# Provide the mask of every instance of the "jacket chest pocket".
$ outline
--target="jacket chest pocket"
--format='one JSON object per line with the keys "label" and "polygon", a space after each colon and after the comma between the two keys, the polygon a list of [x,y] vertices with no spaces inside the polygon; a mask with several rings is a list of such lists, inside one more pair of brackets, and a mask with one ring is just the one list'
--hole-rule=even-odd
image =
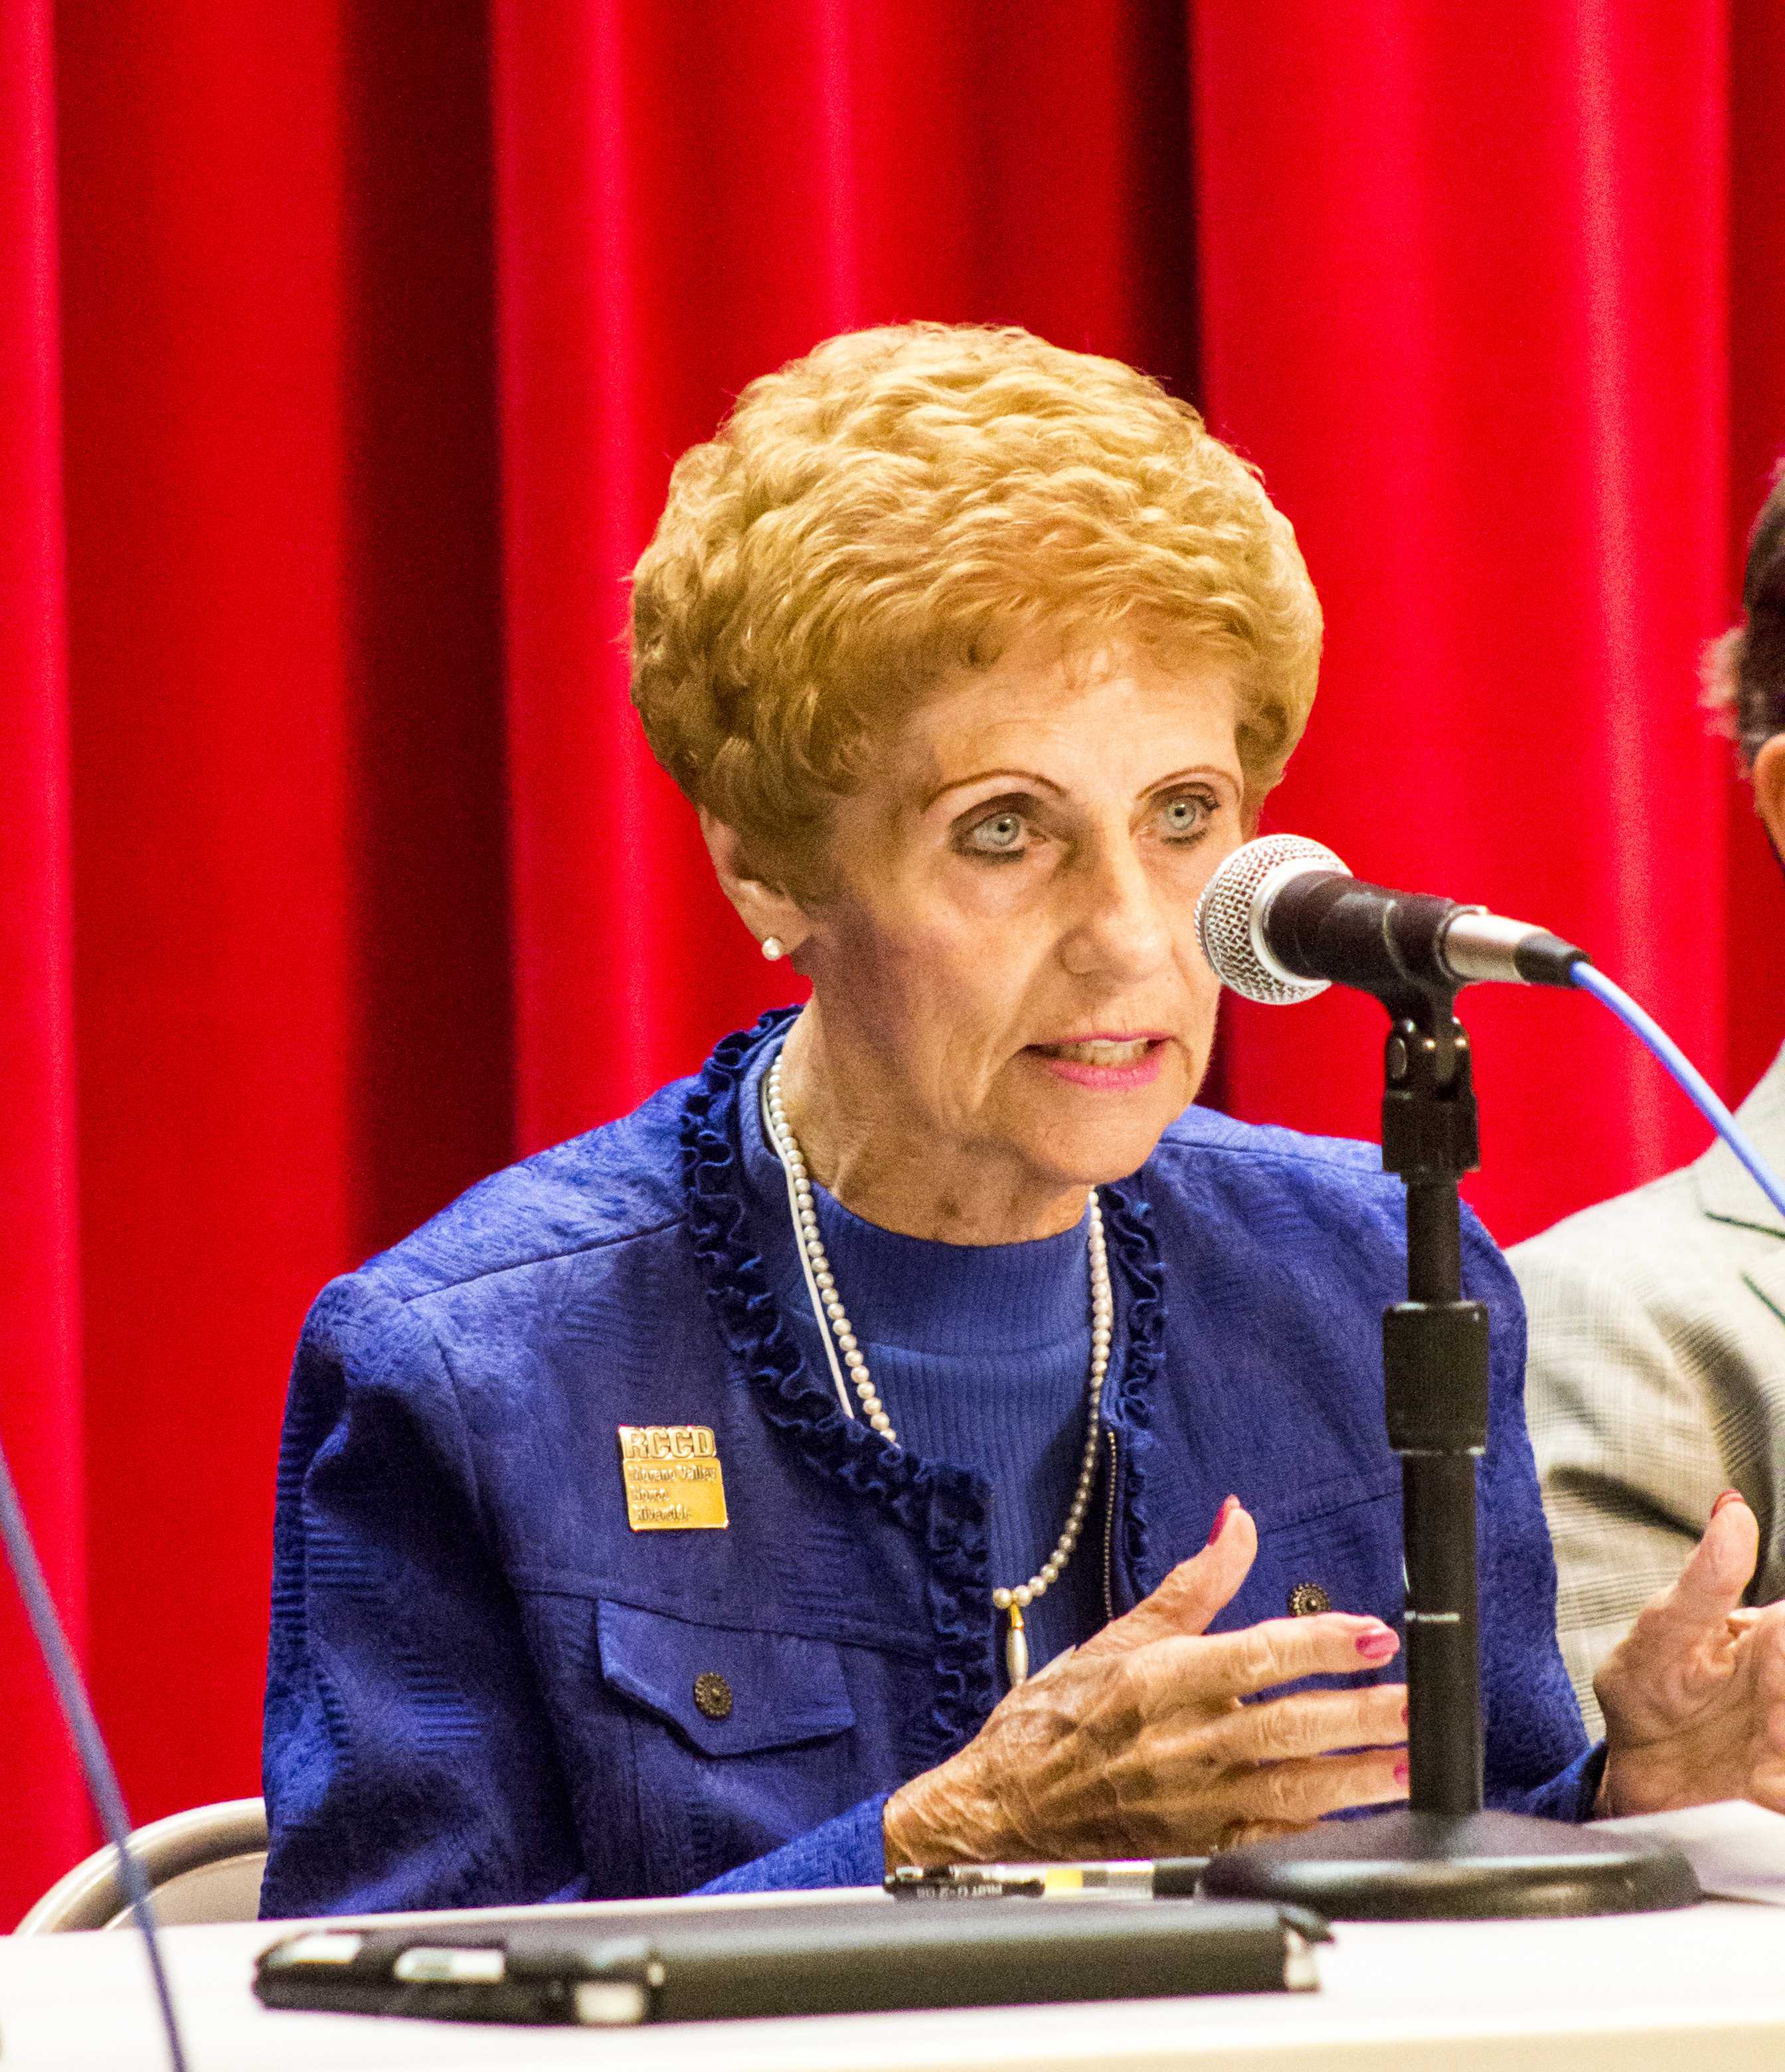
{"label": "jacket chest pocket", "polygon": [[[1397,1484],[1302,1519],[1260,1527],[1258,1555],[1244,1586],[1215,1624],[1221,1629],[1325,1610],[1375,1615],[1399,1630],[1405,1601],[1400,1526],[1400,1494]],[[1401,1680],[1405,1667],[1399,1656],[1386,1667],[1343,1679],[1347,1683]]]}
{"label": "jacket chest pocket", "polygon": [[648,1890],[683,1892],[775,1848],[853,1803],[849,1745],[856,1718],[836,1644],[794,1634],[720,1627],[603,1600],[597,1610],[601,1678],[628,1719]]}

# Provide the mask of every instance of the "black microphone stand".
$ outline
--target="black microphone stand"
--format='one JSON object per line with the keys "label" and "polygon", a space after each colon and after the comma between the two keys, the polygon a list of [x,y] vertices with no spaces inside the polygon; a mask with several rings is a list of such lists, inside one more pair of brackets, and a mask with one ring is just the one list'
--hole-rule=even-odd
{"label": "black microphone stand", "polygon": [[1410,1802],[1407,1809],[1322,1823],[1306,1835],[1217,1855],[1202,1877],[1206,1894],[1298,1903],[1338,1918],[1470,1918],[1613,1914],[1689,1906],[1701,1896],[1689,1865],[1677,1851],[1586,1827],[1483,1809],[1483,1757],[1477,1570],[1476,1466],[1488,1442],[1489,1328],[1486,1307],[1463,1296],[1458,1180],[1479,1166],[1477,1116],[1467,1035],[1454,1013],[1455,986],[1415,975],[1437,961],[1409,958],[1399,976],[1377,989],[1393,1021],[1384,1051],[1384,1166],[1405,1185],[1408,1299],[1384,1313],[1387,1432],[1402,1466]]}

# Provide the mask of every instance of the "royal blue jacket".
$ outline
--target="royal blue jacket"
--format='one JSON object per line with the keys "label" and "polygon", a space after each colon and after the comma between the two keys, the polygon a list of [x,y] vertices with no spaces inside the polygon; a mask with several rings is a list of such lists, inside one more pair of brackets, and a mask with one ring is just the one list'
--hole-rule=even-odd
{"label": "royal blue jacket", "polygon": [[[969,1741],[1000,1695],[981,1482],[964,1470],[888,1446],[841,1412],[828,1377],[809,1371],[776,1309],[739,1182],[757,1076],[784,1014],[721,1045],[699,1078],[668,1087],[631,1116],[500,1173],[318,1299],[298,1346],[281,1453],[264,1762],[271,1837],[262,1911],[279,1915],[681,1893],[717,1880],[728,1890],[878,1881],[885,1796]],[[1258,1558],[1217,1628],[1283,1615],[1298,1584],[1400,1626],[1403,1599],[1398,1468],[1384,1434],[1379,1317],[1405,1291],[1400,1190],[1371,1148],[1251,1127],[1192,1108],[1133,1178],[1103,1192],[1119,1317],[1096,1528],[1079,1554],[1100,1564],[1108,1610],[1129,1608],[1202,1543],[1223,1496],[1238,1492],[1258,1523]],[[1502,1257],[1471,1219],[1465,1232],[1466,1281],[1492,1314],[1492,1437],[1481,1478],[1483,1643],[1489,1803],[1582,1819],[1598,1778],[1553,1638],[1554,1574],[1522,1412],[1523,1313]],[[730,1518],[726,1530],[633,1531],[628,1526],[615,1431],[621,1424],[711,1427]],[[724,1678],[730,1709],[710,1718],[694,1696],[705,1675]]]}

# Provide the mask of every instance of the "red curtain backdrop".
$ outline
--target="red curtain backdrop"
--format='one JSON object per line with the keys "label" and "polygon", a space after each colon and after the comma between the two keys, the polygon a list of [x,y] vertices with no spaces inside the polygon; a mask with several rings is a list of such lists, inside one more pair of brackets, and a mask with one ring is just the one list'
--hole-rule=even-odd
{"label": "red curtain backdrop", "polygon": [[[60,434],[53,63],[49,23],[39,10],[0,9],[0,508],[7,516],[0,530],[0,1433],[72,1638],[80,1642],[85,1611],[82,1462],[84,1420],[80,1355],[67,684]],[[0,1694],[6,1752],[0,1776],[0,1918],[16,1915],[33,1881],[77,1856],[88,1836],[76,1776],[14,1592],[0,1591]]]}
{"label": "red curtain backdrop", "polygon": [[[1331,625],[1322,704],[1272,820],[1329,838],[1362,871],[1473,895],[1584,939],[1735,1093],[1785,1033],[1784,893],[1725,757],[1693,710],[1696,651],[1732,615],[1741,536],[1785,433],[1785,185],[1771,119],[1785,87],[1785,16],[1767,0],[1696,0],[1637,14],[1602,1],[1034,0],[1021,10],[917,0],[0,1],[0,708],[1,1417],[138,1819],[255,1788],[274,1445],[291,1342],[314,1290],[505,1159],[618,1113],[784,991],[712,889],[690,817],[635,734],[618,644],[624,585],[677,451],[709,432],[742,382],[841,327],[914,316],[1016,322],[1155,371],[1255,459],[1300,530]],[[1476,1199],[1507,1240],[1693,1153],[1704,1133],[1586,1002],[1484,995],[1473,1001],[1489,1158]],[[1333,997],[1296,1013],[1232,1012],[1214,1093],[1245,1114],[1363,1133],[1372,1128],[1380,1018]],[[88,1841],[72,1776],[10,1600],[0,1611],[2,1914],[14,1916]]]}

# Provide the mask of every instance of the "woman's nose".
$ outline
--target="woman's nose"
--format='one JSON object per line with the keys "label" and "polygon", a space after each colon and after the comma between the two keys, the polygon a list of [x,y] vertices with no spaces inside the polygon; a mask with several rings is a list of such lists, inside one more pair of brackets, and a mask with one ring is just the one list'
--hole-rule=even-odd
{"label": "woman's nose", "polygon": [[1107,977],[1127,980],[1147,975],[1170,957],[1171,937],[1158,890],[1132,842],[1105,844],[1087,858],[1075,888],[1076,906],[1062,944],[1062,960],[1073,976]]}

